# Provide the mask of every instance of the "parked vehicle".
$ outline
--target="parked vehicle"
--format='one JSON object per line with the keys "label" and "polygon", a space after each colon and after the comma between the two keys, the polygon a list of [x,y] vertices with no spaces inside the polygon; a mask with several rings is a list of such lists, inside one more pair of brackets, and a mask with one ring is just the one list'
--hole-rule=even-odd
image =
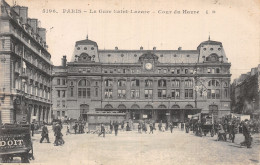
{"label": "parked vehicle", "polygon": [[20,157],[22,163],[29,163],[29,159],[34,159],[33,152],[33,146],[31,138],[30,129],[30,124],[6,124],[1,126],[0,127],[0,156],[2,163],[7,163],[12,161],[14,157]]}

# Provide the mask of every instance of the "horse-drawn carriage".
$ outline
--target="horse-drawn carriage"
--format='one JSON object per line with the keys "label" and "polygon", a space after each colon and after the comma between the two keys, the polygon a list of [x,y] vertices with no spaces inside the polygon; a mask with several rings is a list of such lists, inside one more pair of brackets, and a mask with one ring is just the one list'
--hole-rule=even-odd
{"label": "horse-drawn carriage", "polygon": [[33,154],[33,147],[30,132],[30,125],[28,124],[7,124],[0,126],[0,154],[1,162],[4,163],[12,162],[13,158],[16,157],[20,157],[22,163],[29,163],[29,159],[34,159]]}
{"label": "horse-drawn carriage", "polygon": [[[200,135],[201,137],[203,133],[205,137],[209,132],[212,138],[215,134],[214,120],[212,114],[206,113],[199,113],[192,116],[193,121],[196,126],[195,129],[197,130],[196,134]],[[195,123],[194,121],[195,119]]]}

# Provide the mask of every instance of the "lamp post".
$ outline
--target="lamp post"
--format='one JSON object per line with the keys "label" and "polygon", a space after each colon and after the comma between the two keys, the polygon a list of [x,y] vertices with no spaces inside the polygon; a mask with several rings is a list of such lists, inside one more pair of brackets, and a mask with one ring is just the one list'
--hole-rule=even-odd
{"label": "lamp post", "polygon": [[255,102],[255,98],[252,99],[253,106],[252,115],[252,116],[254,120],[254,110],[255,112],[254,106]]}

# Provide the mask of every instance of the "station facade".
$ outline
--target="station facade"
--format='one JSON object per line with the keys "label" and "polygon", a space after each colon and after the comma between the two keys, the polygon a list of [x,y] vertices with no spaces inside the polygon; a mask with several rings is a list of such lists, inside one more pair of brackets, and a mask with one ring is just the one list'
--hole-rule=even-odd
{"label": "station facade", "polygon": [[118,120],[122,115],[125,120],[132,119],[133,121],[144,120],[152,120],[157,122],[164,121],[183,122],[188,116],[199,112],[212,113],[217,117],[230,113],[230,64],[225,54],[223,46],[221,42],[213,41],[209,39],[203,42],[194,50],[183,50],[179,48],[176,50],[157,50],[155,46],[152,50],[144,50],[142,46],[137,50],[121,50],[117,47],[113,50],[100,50],[97,43],[87,38],[86,39],[75,42],[73,57],[68,63],[65,55],[62,57],[62,66],[54,66],[53,73],[53,109],[55,118],[67,118],[102,121]]}

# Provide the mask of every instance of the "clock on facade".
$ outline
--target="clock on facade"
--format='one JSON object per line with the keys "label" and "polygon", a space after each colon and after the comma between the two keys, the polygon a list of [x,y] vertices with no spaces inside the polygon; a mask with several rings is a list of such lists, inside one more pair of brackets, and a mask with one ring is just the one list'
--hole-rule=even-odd
{"label": "clock on facade", "polygon": [[152,64],[151,63],[147,63],[146,62],[145,67],[147,70],[151,70],[152,68]]}

